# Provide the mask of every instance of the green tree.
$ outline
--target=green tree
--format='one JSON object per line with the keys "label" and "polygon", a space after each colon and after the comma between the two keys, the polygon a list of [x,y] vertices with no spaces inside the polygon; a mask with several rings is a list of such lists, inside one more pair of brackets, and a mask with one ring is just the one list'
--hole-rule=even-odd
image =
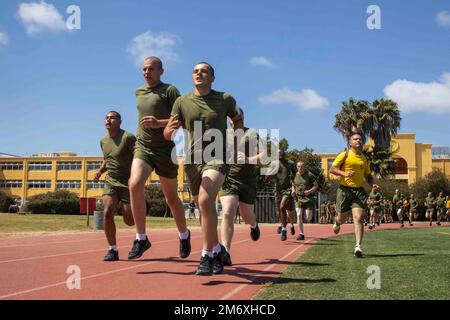
{"label": "green tree", "polygon": [[371,162],[371,170],[378,178],[385,179],[390,177],[394,172],[394,162],[390,148],[391,139],[400,127],[401,118],[399,109],[396,103],[391,100],[378,99],[373,101],[371,106],[366,100],[355,100],[351,97],[348,103],[343,101],[341,110],[335,117],[334,129],[341,133],[345,139],[353,132],[357,131],[361,132],[365,141],[370,137],[373,143],[365,146],[364,153]]}
{"label": "green tree", "polygon": [[417,179],[415,183],[411,185],[411,190],[416,196],[419,201],[423,202],[427,196],[427,192],[432,192],[435,197],[440,193],[438,192],[443,192],[444,196],[450,195],[450,182],[448,178],[442,171],[438,170],[434,170],[429,173],[422,178]]}
{"label": "green tree", "polygon": [[1,191],[0,192],[0,212],[8,212],[9,206],[15,204],[15,203],[14,199],[9,196],[5,193]]}
{"label": "green tree", "polygon": [[279,142],[279,149],[282,150],[287,151],[289,148],[289,144],[287,139],[286,138],[282,138]]}
{"label": "green tree", "polygon": [[164,195],[159,185],[149,185],[145,187],[145,196],[147,207],[147,214],[151,216],[164,216],[166,211],[168,207],[166,203]]}

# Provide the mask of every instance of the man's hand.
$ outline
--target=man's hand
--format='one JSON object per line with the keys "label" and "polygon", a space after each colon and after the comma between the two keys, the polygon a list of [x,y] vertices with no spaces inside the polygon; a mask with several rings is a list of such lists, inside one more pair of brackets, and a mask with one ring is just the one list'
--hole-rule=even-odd
{"label": "man's hand", "polygon": [[173,138],[173,134],[181,125],[178,114],[173,116],[171,116],[167,124],[164,129],[164,138],[167,140],[172,140]]}
{"label": "man's hand", "polygon": [[248,158],[246,157],[245,153],[241,152],[237,152],[237,163],[240,164],[248,164],[249,162]]}
{"label": "man's hand", "polygon": [[344,177],[345,177],[349,178],[354,176],[354,171],[347,171],[349,172],[344,172]]}
{"label": "man's hand", "polygon": [[144,128],[148,129],[153,128],[157,128],[161,127],[159,120],[156,117],[152,116],[146,116],[141,118],[141,123]]}
{"label": "man's hand", "polygon": [[94,181],[93,179],[94,182],[98,182],[102,174],[100,171],[97,171],[94,177]]}

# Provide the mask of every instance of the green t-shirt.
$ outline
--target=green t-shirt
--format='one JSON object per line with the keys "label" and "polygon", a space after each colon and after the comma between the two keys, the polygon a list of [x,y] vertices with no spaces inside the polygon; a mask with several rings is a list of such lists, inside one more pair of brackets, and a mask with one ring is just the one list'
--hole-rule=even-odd
{"label": "green t-shirt", "polygon": [[[209,147],[206,153],[209,157],[210,153],[214,159],[225,162],[227,117],[234,118],[238,113],[235,99],[230,94],[213,90],[206,96],[197,96],[193,93],[189,93],[180,97],[176,100],[171,113],[171,116],[178,115],[183,128],[189,132],[190,136],[189,147],[191,154],[191,161],[194,161],[194,151],[203,155],[203,152],[210,144],[215,143],[210,147],[213,148],[216,144],[214,139],[204,135],[208,129],[217,129],[221,134],[223,141],[221,150],[215,150],[208,153]],[[194,127],[200,127],[201,123],[201,131],[194,133]],[[205,159],[201,158],[202,163],[205,163]]]}
{"label": "green t-shirt", "polygon": [[140,121],[145,116],[154,116],[158,119],[169,119],[172,110],[172,106],[180,95],[180,94],[176,87],[169,84],[161,83],[153,88],[149,88],[147,84],[140,87],[136,90],[136,98],[138,114],[137,141],[148,148],[172,148],[174,145],[173,141],[165,140],[163,134],[164,128],[151,128],[147,129],[143,127]]}
{"label": "green t-shirt", "polygon": [[277,174],[275,176],[276,191],[283,191],[289,189],[291,190],[293,178],[294,180],[296,170],[294,168],[294,164],[292,161],[284,159],[285,160],[278,160],[279,162],[279,166]]}
{"label": "green t-shirt", "polygon": [[425,202],[425,206],[426,204],[427,209],[434,209],[434,207],[436,203],[435,198],[433,197],[426,197]]}
{"label": "green t-shirt", "polygon": [[[257,151],[259,137],[258,133],[254,130],[244,127],[243,129],[244,133],[239,142],[238,147],[238,151],[243,151],[247,157],[255,156]],[[258,174],[258,168],[256,164],[232,164],[229,171],[228,175],[235,178],[248,179],[256,179]],[[232,135],[233,130],[229,130],[228,133]],[[235,158],[233,163],[236,163],[236,156]],[[230,136],[227,138],[230,139]],[[252,148],[252,150],[249,149]]]}
{"label": "green t-shirt", "polygon": [[446,200],[445,197],[440,197],[439,195],[436,199],[436,203],[437,207],[442,209],[445,208],[445,204]]}
{"label": "green t-shirt", "polygon": [[418,200],[416,199],[410,199],[410,209],[413,213],[414,212],[417,210]]}
{"label": "green t-shirt", "polygon": [[128,188],[128,180],[130,176],[131,166],[133,158],[134,147],[136,140],[134,135],[121,129],[117,135],[113,138],[108,135],[105,136],[101,139],[100,144],[106,162],[107,174],[105,181],[113,186],[124,187]]}
{"label": "green t-shirt", "polygon": [[[368,198],[369,198],[372,202],[379,201],[382,199],[382,196],[380,192],[375,192],[371,191]],[[373,208],[381,208],[381,203],[379,202],[375,204],[370,204],[370,207]]]}
{"label": "green t-shirt", "polygon": [[297,171],[294,178],[293,183],[295,185],[296,191],[297,200],[301,203],[307,203],[313,200],[313,194],[306,196],[303,193],[304,191],[309,190],[313,187],[315,179],[315,178],[309,171],[305,170],[301,176]]}

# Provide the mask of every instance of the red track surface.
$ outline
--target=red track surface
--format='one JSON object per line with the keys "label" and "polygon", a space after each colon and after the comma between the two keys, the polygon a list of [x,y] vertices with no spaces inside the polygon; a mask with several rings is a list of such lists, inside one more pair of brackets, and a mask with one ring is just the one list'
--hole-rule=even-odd
{"label": "red track surface", "polygon": [[[316,241],[321,238],[333,236],[331,225],[305,225],[306,241],[296,241],[294,236],[288,235],[288,241],[281,242],[275,225],[261,225],[261,239],[256,243],[250,239],[248,227],[236,227],[231,254],[234,266],[226,267],[223,275],[198,276],[194,274],[198,265],[201,251],[201,232],[199,228],[192,229],[192,253],[186,260],[177,257],[178,241],[175,229],[147,231],[153,246],[138,260],[126,260],[130,248],[135,234],[130,230],[118,232],[117,237],[121,261],[103,263],[102,258],[106,252],[107,246],[103,232],[91,232],[72,234],[0,238],[0,299],[107,299],[208,300],[249,299],[267,283],[271,282],[285,268]],[[70,265],[79,265],[81,272],[81,288],[69,290],[66,283],[70,275],[66,273]],[[353,232],[353,225],[344,225],[341,230],[341,234]],[[381,228],[398,228],[398,224],[388,224]],[[416,223],[415,227],[427,225],[422,223]]]}

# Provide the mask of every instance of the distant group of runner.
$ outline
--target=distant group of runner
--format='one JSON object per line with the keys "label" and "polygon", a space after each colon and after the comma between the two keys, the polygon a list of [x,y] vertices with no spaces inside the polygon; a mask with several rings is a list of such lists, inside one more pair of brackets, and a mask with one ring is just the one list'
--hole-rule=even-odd
{"label": "distant group of runner", "polygon": [[[260,237],[260,231],[254,210],[260,161],[267,154],[253,142],[260,140],[257,132],[244,126],[244,111],[230,94],[213,90],[212,85],[215,79],[215,69],[207,62],[196,63],[192,71],[193,91],[182,96],[176,87],[160,81],[164,71],[162,61],[157,57],[148,57],[143,62],[142,73],[146,83],[135,91],[138,118],[136,135],[121,129],[122,116],[116,111],[108,111],[104,124],[108,132],[99,142],[105,159],[93,180],[97,181],[107,171],[102,199],[105,217],[105,233],[109,246],[104,261],[119,261],[114,218],[121,202],[124,222],[129,226],[136,225],[136,235],[127,259],[139,259],[151,246],[146,227],[146,216],[145,183],[154,170],[158,176],[165,199],[173,215],[178,232],[179,247],[178,254],[181,258],[187,258],[191,252],[191,232],[187,227],[183,203],[177,193],[178,162],[173,157],[175,132],[182,127],[187,134],[188,153],[184,166],[193,200],[189,208],[199,208],[203,247],[196,275],[222,274],[225,266],[232,266],[231,249],[236,214],[238,210],[245,223],[249,225],[251,239],[256,242]],[[385,222],[392,222],[392,212],[396,211],[402,226],[404,217],[412,224],[417,203],[412,195],[409,201],[397,191],[392,202],[383,199],[371,177],[368,161],[362,153],[363,136],[356,132],[348,136],[348,149],[337,156],[330,171],[341,178],[335,203],[328,202],[321,205],[320,223],[333,223],[333,232],[339,233],[340,225],[347,222],[354,222],[356,242],[354,253],[357,257],[363,256],[361,247],[365,221],[372,229],[383,217]],[[286,152],[279,149],[276,171],[269,174],[275,182],[277,208],[280,224],[277,230],[284,242],[287,238],[289,220],[291,233],[299,242],[305,239],[303,220],[310,223],[313,218],[315,195],[319,186],[316,178],[306,168],[302,160],[295,163],[286,159]],[[230,134],[227,130],[228,122],[232,132],[242,130],[243,134],[237,139],[233,162],[228,162],[226,149],[215,150],[212,159],[204,159],[203,152],[212,146],[212,139],[202,139],[209,129],[215,129],[224,137]],[[443,216],[445,205],[450,215],[450,201],[443,202],[442,195],[435,199],[430,195],[427,199],[429,210],[437,210],[439,224]],[[223,210],[219,241],[216,201],[219,196]],[[368,197],[363,187],[364,180],[374,187]],[[364,221],[367,205],[370,209],[370,220]],[[298,235],[295,229],[295,217],[298,230]],[[200,139],[197,131],[200,123]],[[431,225],[432,211],[429,215]]]}

